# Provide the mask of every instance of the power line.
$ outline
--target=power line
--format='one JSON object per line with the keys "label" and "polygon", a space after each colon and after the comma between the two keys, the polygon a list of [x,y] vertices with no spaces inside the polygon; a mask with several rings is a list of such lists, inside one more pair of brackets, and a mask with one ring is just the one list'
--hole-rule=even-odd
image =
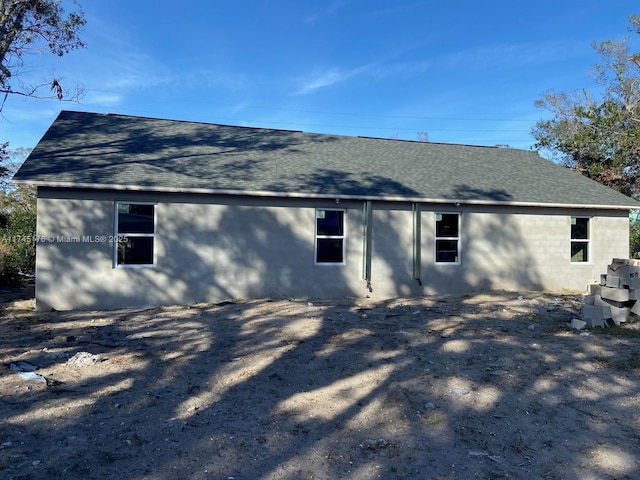
{"label": "power line", "polygon": [[[395,131],[415,131],[417,128],[397,127],[361,126],[345,125],[327,124],[311,123],[289,122],[268,121],[260,120],[254,120],[230,118],[220,118],[223,120],[246,123],[252,123],[288,125],[293,125],[309,127],[337,128],[354,129],[371,129]],[[482,132],[486,133],[495,132],[529,132],[529,130],[519,129],[461,129],[425,128],[423,129],[429,132]]]}
{"label": "power line", "polygon": [[[531,120],[517,119],[480,118],[438,117],[420,116],[398,115],[372,114],[363,113],[341,112],[318,111],[314,110],[294,109],[275,107],[253,105],[242,107],[247,109],[252,108],[270,110],[284,111],[300,113],[308,113],[328,115],[351,116],[362,117],[385,118],[416,120],[458,121],[476,121],[515,122],[524,122],[531,123]],[[238,105],[213,102],[209,102],[219,105],[230,107],[236,107]]]}
{"label": "power line", "polygon": [[[476,118],[454,117],[421,116],[411,115],[397,115],[370,113],[340,112],[319,110],[314,110],[291,108],[287,108],[263,105],[242,105],[242,103],[230,103],[201,100],[192,100],[182,101],[182,103],[195,103],[199,105],[205,104],[226,107],[248,109],[255,109],[288,112],[311,114],[357,117],[378,118],[382,118],[404,120],[422,120],[445,121],[457,121],[472,122],[476,121],[483,122],[513,122],[532,123],[532,120],[503,118]],[[108,94],[119,95],[119,92],[114,92],[95,90],[90,93],[101,94]],[[83,104],[90,106],[92,104]]]}

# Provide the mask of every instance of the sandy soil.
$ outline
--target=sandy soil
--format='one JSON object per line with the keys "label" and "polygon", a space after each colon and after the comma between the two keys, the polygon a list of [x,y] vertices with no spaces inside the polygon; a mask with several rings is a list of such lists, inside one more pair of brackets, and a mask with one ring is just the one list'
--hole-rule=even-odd
{"label": "sandy soil", "polygon": [[[377,303],[369,299],[310,303],[300,300],[254,301],[103,312],[34,312],[29,291],[4,292],[0,337],[0,478],[7,479],[292,479],[640,479],[640,338],[633,329],[601,329],[578,333],[566,324],[578,316],[581,296],[532,293],[490,293],[461,297],[408,299]],[[21,361],[31,362],[46,382],[25,379],[9,367]]]}

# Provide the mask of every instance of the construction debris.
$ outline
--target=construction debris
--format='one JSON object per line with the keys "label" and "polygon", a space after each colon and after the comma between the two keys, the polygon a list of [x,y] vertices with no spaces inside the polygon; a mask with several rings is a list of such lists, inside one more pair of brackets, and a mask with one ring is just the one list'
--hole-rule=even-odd
{"label": "construction debris", "polygon": [[589,294],[585,296],[581,311],[583,320],[590,327],[618,326],[623,323],[640,317],[640,302],[636,301],[640,298],[640,260],[628,259],[614,259],[607,269],[607,273],[600,276],[600,282],[589,285]]}
{"label": "construction debris", "polygon": [[107,359],[101,355],[96,355],[86,352],[79,352],[75,354],[75,355],[68,359],[66,363],[77,367],[84,367],[98,363]]}

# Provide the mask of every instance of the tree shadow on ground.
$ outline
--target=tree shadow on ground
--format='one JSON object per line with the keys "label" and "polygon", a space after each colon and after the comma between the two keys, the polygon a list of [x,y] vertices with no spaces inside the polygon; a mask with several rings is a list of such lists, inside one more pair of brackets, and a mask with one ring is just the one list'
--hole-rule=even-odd
{"label": "tree shadow on ground", "polygon": [[[370,302],[252,302],[107,312],[53,312],[14,317],[9,308],[4,313],[1,357],[51,364],[41,372],[66,382],[58,386],[30,384],[3,370],[3,411],[0,466],[8,478],[101,478],[119,473],[130,479],[229,478],[275,479],[322,478],[384,479],[407,478],[633,478],[639,473],[637,408],[640,391],[629,359],[638,354],[638,337],[618,338],[605,334],[580,335],[563,326],[575,314],[576,298],[527,293],[521,300],[510,294]],[[64,360],[81,350],[105,356],[105,360],[82,368],[69,366]]]}

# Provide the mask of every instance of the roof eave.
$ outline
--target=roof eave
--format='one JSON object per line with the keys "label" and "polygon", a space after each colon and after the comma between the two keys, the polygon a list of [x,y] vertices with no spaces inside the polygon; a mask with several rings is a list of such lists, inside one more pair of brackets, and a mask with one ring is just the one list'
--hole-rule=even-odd
{"label": "roof eave", "polygon": [[31,185],[39,187],[88,189],[146,192],[220,195],[266,197],[344,200],[425,203],[459,206],[468,205],[488,206],[492,205],[522,207],[534,207],[607,210],[633,210],[640,209],[640,205],[614,205],[526,202],[491,200],[458,199],[452,198],[434,198],[399,196],[347,195],[288,192],[231,190],[199,188],[182,188],[155,186],[148,186],[113,184],[78,183],[72,182],[54,182],[13,180],[13,183],[20,185]]}

